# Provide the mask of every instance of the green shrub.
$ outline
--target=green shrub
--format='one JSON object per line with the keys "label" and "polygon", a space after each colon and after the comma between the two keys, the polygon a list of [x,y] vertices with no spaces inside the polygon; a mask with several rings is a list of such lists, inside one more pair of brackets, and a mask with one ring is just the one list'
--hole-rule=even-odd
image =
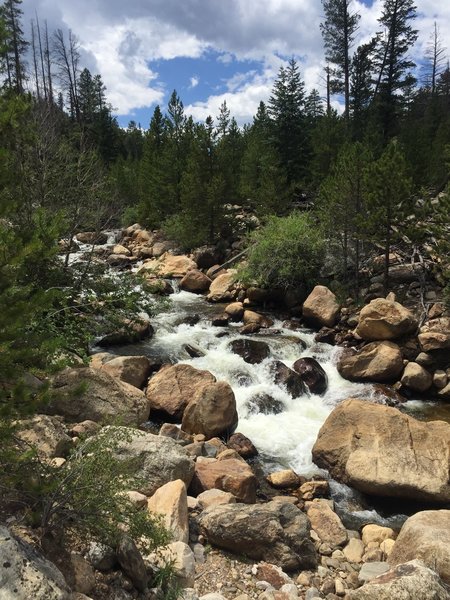
{"label": "green shrub", "polygon": [[264,287],[288,289],[286,288],[312,285],[319,276],[325,253],[325,241],[319,227],[309,214],[302,213],[294,213],[285,218],[272,217],[264,227],[253,234],[250,239],[250,249],[248,255],[248,263],[240,274],[240,279],[245,283],[255,283]]}

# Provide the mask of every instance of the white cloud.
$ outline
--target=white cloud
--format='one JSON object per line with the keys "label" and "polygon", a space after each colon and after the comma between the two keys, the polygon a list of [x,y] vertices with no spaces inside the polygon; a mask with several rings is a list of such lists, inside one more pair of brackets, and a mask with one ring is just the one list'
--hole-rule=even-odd
{"label": "white cloud", "polygon": [[198,76],[192,76],[190,79],[190,81],[189,88],[192,89],[198,86],[200,79]]}
{"label": "white cloud", "polygon": [[[107,87],[109,98],[120,114],[161,101],[164,93],[164,83],[151,66],[151,61],[168,60],[178,57],[200,58],[209,48],[219,53],[217,60],[226,65],[236,60],[242,61],[241,72],[226,82],[227,91],[210,97],[187,108],[198,118],[217,113],[220,105],[225,99],[231,111],[241,122],[250,120],[260,100],[267,100],[275,77],[284,57],[296,56],[300,61],[301,70],[308,89],[316,87],[323,91],[323,49],[319,26],[323,18],[321,0],[227,0],[151,0],[128,0],[125,5],[120,0],[23,0],[24,24],[30,21],[36,9],[42,20],[48,18],[50,29],[63,26],[71,29],[78,35],[89,68],[101,73]],[[413,54],[416,59],[422,57],[432,31],[434,20],[438,21],[443,42],[450,39],[450,2],[441,0],[421,0],[416,26],[421,32]],[[353,6],[361,15],[357,42],[368,40],[378,28],[377,20],[382,10],[383,0],[375,0],[369,8],[360,0],[354,0]],[[245,72],[245,60],[259,61],[261,65],[259,72]],[[195,75],[191,80],[191,90],[195,81]]]}

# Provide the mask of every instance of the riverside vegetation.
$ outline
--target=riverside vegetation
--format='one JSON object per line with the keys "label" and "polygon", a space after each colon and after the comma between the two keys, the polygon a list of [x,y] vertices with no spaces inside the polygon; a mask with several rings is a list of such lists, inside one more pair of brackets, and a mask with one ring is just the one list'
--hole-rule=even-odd
{"label": "riverside vegetation", "polygon": [[[449,598],[450,489],[448,485],[450,426],[446,421],[419,421],[399,409],[407,398],[450,400],[449,217],[450,73],[437,29],[424,61],[424,84],[415,83],[407,53],[417,37],[411,0],[386,0],[380,24],[390,33],[351,51],[358,18],[347,0],[324,0],[323,32],[330,83],[325,107],[315,89],[307,94],[295,59],[280,69],[268,106],[261,102],[252,124],[239,128],[224,102],[218,116],[197,124],[186,114],[177,92],[172,93],[165,115],[157,106],[146,131],[133,122],[125,132],[116,125],[101,77],[81,68],[76,35],[50,32],[35,19],[30,51],[41,56],[28,73],[24,59],[30,44],[22,32],[20,0],[4,0],[0,15],[0,65],[5,77],[0,96],[0,355],[0,508],[0,598],[111,599],[175,597],[183,590],[184,597],[284,599]],[[344,399],[328,415],[311,450],[314,463],[324,469],[311,477],[288,469],[268,470],[251,440],[238,432],[240,418],[232,386],[207,370],[145,354],[142,340],[152,340],[156,315],[167,307],[174,279],[182,290],[203,295],[218,308],[210,320],[220,335],[238,335],[229,346],[247,364],[268,366],[274,384],[296,402],[326,393],[328,376],[315,357],[300,357],[289,367],[273,353],[274,318],[284,317],[283,336],[314,328],[319,342],[342,347],[336,367],[345,380],[378,384],[373,396]],[[333,479],[369,496],[407,504],[410,516],[401,527],[349,523],[336,508],[331,493]],[[256,412],[274,415],[282,409],[268,394],[256,398]],[[341,117],[329,107],[332,90],[342,91],[346,109]],[[190,357],[202,355],[192,343],[183,348]],[[110,352],[92,352],[94,343]]]}

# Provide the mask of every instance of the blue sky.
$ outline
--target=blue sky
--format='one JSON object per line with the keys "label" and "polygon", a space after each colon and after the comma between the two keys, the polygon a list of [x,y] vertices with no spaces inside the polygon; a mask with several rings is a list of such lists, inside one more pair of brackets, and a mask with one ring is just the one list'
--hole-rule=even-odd
{"label": "blue sky", "polygon": [[[203,121],[208,115],[216,116],[224,99],[240,124],[251,121],[260,100],[267,101],[278,70],[292,56],[298,60],[308,91],[316,86],[323,95],[323,49],[319,26],[323,16],[320,0],[129,0],[23,0],[24,22],[29,23],[37,11],[41,20],[47,20],[49,29],[72,29],[79,39],[83,62],[93,73],[100,73],[107,87],[108,98],[116,110],[120,124],[125,127],[132,118],[146,128],[157,103],[165,108],[173,88],[177,90],[185,106],[186,112]],[[417,0],[419,15],[416,25],[420,32],[420,37],[412,53],[416,59],[422,56],[436,19],[444,43],[450,39],[450,0]],[[361,14],[357,43],[368,40],[377,28],[377,22],[384,0],[353,0],[352,8]],[[335,98],[335,106],[339,109],[339,101]]]}

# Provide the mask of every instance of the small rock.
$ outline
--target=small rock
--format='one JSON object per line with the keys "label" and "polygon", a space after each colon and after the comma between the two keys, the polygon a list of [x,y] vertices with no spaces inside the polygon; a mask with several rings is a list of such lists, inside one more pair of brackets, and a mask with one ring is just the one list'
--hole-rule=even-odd
{"label": "small rock", "polygon": [[361,583],[365,583],[373,579],[386,572],[390,569],[388,562],[371,562],[363,564],[359,573],[358,578]]}

